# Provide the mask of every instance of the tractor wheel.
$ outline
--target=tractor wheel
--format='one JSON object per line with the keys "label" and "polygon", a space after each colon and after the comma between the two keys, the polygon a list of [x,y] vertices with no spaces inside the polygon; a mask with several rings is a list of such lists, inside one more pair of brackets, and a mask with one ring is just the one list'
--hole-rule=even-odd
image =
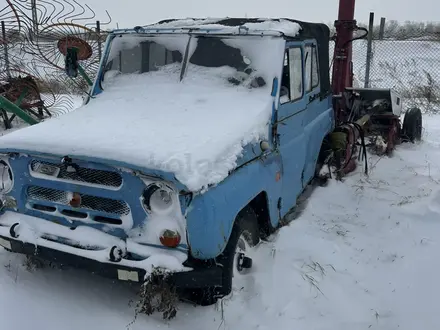
{"label": "tractor wheel", "polygon": [[422,130],[422,114],[420,108],[413,108],[406,112],[404,119],[402,130],[402,142],[409,142],[413,143],[421,140]]}

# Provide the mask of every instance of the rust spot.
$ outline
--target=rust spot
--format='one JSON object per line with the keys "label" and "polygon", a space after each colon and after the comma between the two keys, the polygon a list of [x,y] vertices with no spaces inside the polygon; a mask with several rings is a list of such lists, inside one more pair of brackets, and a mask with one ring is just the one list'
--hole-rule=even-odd
{"label": "rust spot", "polygon": [[75,194],[74,192],[72,198],[69,203],[69,204],[71,207],[78,208],[81,204],[81,198],[80,194],[75,192]]}
{"label": "rust spot", "polygon": [[281,178],[281,174],[282,173],[278,172],[276,174],[276,182],[278,182]]}
{"label": "rust spot", "polygon": [[66,56],[67,52],[67,48],[73,48],[77,49],[77,52],[78,60],[82,61],[85,60],[89,59],[92,55],[93,54],[93,50],[91,46],[84,40],[78,37],[71,35],[64,37],[58,41],[57,46],[59,51],[65,56]]}

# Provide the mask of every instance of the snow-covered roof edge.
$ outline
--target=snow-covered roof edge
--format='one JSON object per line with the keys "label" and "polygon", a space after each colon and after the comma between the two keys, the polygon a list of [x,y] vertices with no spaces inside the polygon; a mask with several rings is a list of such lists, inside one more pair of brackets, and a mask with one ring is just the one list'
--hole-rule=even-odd
{"label": "snow-covered roof edge", "polygon": [[[173,19],[165,20],[140,27],[141,32],[160,32],[173,30],[173,32],[185,30],[201,30],[211,34],[219,33],[224,34],[236,34],[271,35],[292,37],[296,37],[301,29],[301,25],[293,20],[284,19],[257,18],[253,19],[227,18],[199,18]],[[115,33],[129,30],[114,30]]]}

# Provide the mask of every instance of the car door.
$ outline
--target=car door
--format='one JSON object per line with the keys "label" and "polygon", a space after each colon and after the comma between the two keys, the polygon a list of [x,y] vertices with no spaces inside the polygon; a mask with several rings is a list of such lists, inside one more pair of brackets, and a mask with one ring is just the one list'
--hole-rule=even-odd
{"label": "car door", "polygon": [[278,146],[282,160],[282,191],[279,205],[280,215],[282,217],[295,205],[298,196],[302,190],[302,172],[304,168],[305,162],[306,147],[303,126],[306,103],[304,97],[303,56],[303,49],[301,43],[288,43],[286,48],[284,62],[280,91],[280,103],[277,115],[277,124]]}
{"label": "car door", "polygon": [[304,75],[305,81],[304,85],[305,95],[305,100],[307,104],[307,110],[304,114],[303,120],[305,140],[306,140],[305,166],[304,168],[302,182],[303,188],[307,185],[313,177],[315,173],[316,163],[324,136],[327,134],[329,121],[327,113],[328,107],[328,102],[327,98],[321,98],[319,67],[318,52],[318,48],[315,40],[311,40],[304,43]]}

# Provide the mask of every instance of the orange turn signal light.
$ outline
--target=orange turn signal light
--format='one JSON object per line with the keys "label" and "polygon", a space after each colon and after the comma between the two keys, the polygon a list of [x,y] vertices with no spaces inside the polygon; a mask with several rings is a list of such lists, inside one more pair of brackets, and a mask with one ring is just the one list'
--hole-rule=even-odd
{"label": "orange turn signal light", "polygon": [[167,247],[174,248],[178,246],[180,244],[181,238],[180,234],[176,231],[170,230],[166,229],[168,230],[164,230],[164,231],[160,237],[160,240],[161,244]]}

